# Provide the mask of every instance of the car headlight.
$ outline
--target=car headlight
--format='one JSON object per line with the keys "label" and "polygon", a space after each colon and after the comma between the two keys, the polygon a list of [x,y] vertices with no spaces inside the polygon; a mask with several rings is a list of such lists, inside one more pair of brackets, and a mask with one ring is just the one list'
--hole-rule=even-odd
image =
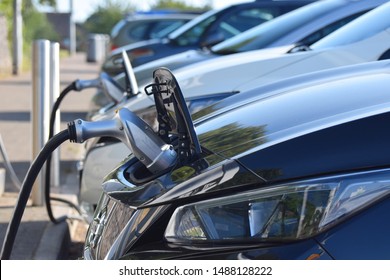
{"label": "car headlight", "polygon": [[338,223],[362,209],[372,204],[390,193],[390,170],[381,170],[383,171],[361,173],[345,176],[331,177],[276,186],[225,197],[203,201],[183,206],[176,209],[167,227],[165,234],[167,241],[177,242],[226,241],[246,242],[251,241],[284,241],[302,239],[313,236]]}

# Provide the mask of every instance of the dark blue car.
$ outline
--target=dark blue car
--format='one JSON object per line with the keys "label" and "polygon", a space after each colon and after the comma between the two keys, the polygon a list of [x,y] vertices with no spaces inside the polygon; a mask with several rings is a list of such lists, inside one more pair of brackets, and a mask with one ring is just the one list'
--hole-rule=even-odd
{"label": "dark blue car", "polygon": [[[171,148],[160,150],[155,158],[148,157],[152,149],[144,150],[144,156],[137,149],[106,177],[103,186],[104,192],[100,200],[86,238],[84,259],[351,259],[390,259],[390,131],[388,127],[390,120],[390,60],[377,62],[312,73],[270,84],[222,100],[192,116],[192,123],[178,84],[167,69],[157,69],[154,74],[154,83],[149,89],[154,96],[158,115],[159,128],[153,140],[141,137],[142,141],[135,141],[135,146],[156,143],[156,136]],[[130,131],[131,138],[136,139],[138,133],[151,130],[140,124],[136,129]],[[125,121],[127,127],[133,127],[135,121]]]}

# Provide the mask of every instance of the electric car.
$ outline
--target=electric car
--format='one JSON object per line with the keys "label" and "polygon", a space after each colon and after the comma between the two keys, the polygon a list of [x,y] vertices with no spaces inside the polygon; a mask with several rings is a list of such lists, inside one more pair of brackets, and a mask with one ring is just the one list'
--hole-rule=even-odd
{"label": "electric car", "polygon": [[[225,97],[241,93],[256,87],[296,75],[304,74],[308,72],[390,58],[390,35],[389,31],[390,23],[390,2],[371,11],[312,45],[310,50],[291,53],[266,59],[261,54],[269,51],[265,50],[259,51],[259,60],[250,52],[230,56],[232,59],[218,58],[208,62],[199,63],[199,68],[195,64],[188,67],[186,71],[178,71],[174,72],[186,99],[191,113],[195,113],[202,108]],[[81,174],[79,202],[87,217],[91,218],[101,192],[100,185],[103,179],[103,175],[110,171],[117,163],[123,159],[123,155],[129,152],[125,145],[118,143],[114,145],[105,145],[105,142],[110,143],[111,139],[97,139],[89,142],[84,158],[80,165]],[[146,94],[139,94],[110,109],[100,111],[93,119],[109,118],[118,107],[124,106],[135,112],[152,126],[156,119],[153,97]],[[196,72],[200,73],[192,77]]]}
{"label": "electric car", "polygon": [[304,45],[309,46],[366,12],[386,2],[387,1],[319,1],[309,4],[245,31],[210,48],[206,48],[195,50],[191,50],[171,56],[156,60],[136,67],[134,71],[138,82],[142,84],[150,81],[154,69],[162,66],[174,71],[179,68],[198,62],[231,54],[244,52],[268,48],[274,48],[273,52],[277,50],[282,54],[288,52],[283,48],[275,48],[280,46],[287,47],[293,45]]}
{"label": "electric car", "polygon": [[[154,74],[154,82],[147,90],[154,96],[159,125],[156,133],[150,135],[151,127],[133,114],[128,118],[121,118],[127,136],[120,139],[134,147],[134,152],[121,162],[105,179],[102,186],[104,190],[89,228],[85,242],[84,259],[323,259],[390,259],[390,130],[386,128],[390,122],[390,60],[384,60],[301,75],[251,90],[222,100],[190,116],[179,85],[168,69],[157,69]],[[123,107],[116,114],[122,115]]]}
{"label": "electric car", "polygon": [[[260,54],[265,57],[273,55],[285,54],[294,47],[298,45],[309,46],[324,37],[366,12],[388,1],[385,0],[367,1],[358,1],[332,0],[330,1],[319,1],[309,4],[245,31],[210,48],[204,48],[195,50],[191,50],[151,61],[135,67],[134,71],[137,82],[141,85],[147,84],[151,79],[153,71],[157,68],[162,66],[167,68],[175,73],[177,69],[191,65],[197,62],[204,61],[220,57],[230,57],[230,54],[239,53],[263,49],[268,49]],[[112,102],[99,90],[91,101],[91,110],[95,111]],[[115,77],[121,84],[125,78],[120,62],[116,66],[121,73]],[[121,61],[118,57],[119,53],[116,56],[116,61]],[[112,72],[107,68],[103,68],[107,71]],[[256,55],[254,61],[260,56]]]}
{"label": "electric car", "polygon": [[279,54],[266,49],[255,51],[244,52],[197,63],[177,69],[174,73],[187,97],[202,94],[245,91],[262,84],[290,76],[328,68],[389,58],[390,42],[390,20],[388,16],[390,12],[390,3],[387,2],[379,7],[363,15],[313,44],[309,46],[292,47],[286,54]]}
{"label": "electric car", "polygon": [[211,46],[236,35],[257,25],[267,21],[300,7],[313,2],[313,0],[294,0],[272,1],[257,0],[259,1],[248,2],[232,5],[222,9],[212,10],[201,15],[187,23],[164,38],[148,40],[128,45],[117,49],[111,52],[102,66],[102,71],[112,75],[119,74],[122,70],[118,62],[121,58],[121,54],[124,49],[127,52],[134,67],[141,65],[150,61],[192,49],[198,49],[207,46]]}

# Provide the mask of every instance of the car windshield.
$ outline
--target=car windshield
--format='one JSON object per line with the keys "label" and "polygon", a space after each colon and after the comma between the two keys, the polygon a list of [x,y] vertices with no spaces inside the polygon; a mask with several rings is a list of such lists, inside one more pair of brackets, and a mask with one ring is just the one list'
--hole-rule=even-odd
{"label": "car windshield", "polygon": [[354,43],[363,40],[372,36],[377,33],[386,29],[390,28],[390,2],[389,2],[361,16],[349,24],[341,28],[335,32],[327,36],[310,46],[311,49],[322,49],[345,45]]}
{"label": "car windshield", "polygon": [[204,13],[198,16],[181,27],[173,32],[169,34],[169,39],[174,40],[181,36],[185,33],[193,29],[195,29],[204,22],[209,20],[211,17],[215,17],[215,15],[221,10],[211,10],[209,11]]}
{"label": "car windshield", "polygon": [[343,1],[321,1],[307,5],[271,20],[238,35],[219,44],[214,46],[211,50],[215,53],[220,54],[225,54],[242,52],[264,48],[278,38],[294,30],[319,16],[327,13],[332,10],[336,9],[344,4]]}

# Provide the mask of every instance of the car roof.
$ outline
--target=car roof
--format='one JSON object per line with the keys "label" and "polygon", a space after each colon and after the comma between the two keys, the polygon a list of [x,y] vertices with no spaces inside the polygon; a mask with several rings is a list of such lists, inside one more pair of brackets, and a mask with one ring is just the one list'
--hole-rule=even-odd
{"label": "car roof", "polygon": [[161,14],[155,13],[157,14],[133,14],[126,16],[123,20],[129,21],[140,20],[153,20],[160,19],[158,20],[173,19],[171,18],[178,19],[192,19],[198,16],[200,14],[188,13],[173,13]]}

